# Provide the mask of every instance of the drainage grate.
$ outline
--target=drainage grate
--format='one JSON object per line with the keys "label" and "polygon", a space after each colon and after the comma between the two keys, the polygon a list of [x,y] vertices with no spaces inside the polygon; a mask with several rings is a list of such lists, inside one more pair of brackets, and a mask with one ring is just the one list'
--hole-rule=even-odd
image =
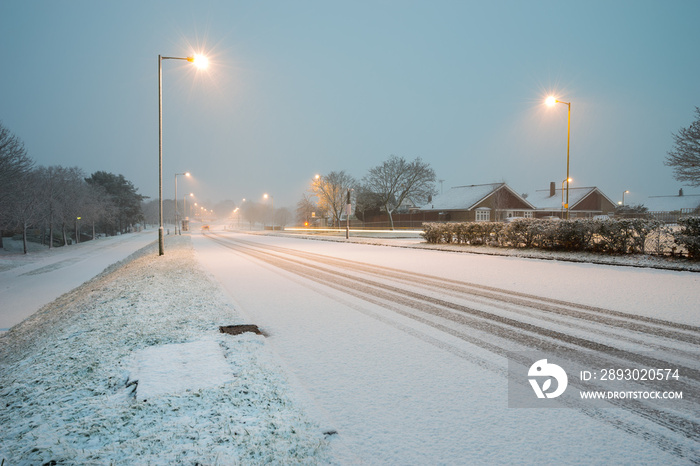
{"label": "drainage grate", "polygon": [[265,334],[259,329],[257,325],[249,324],[240,325],[222,326],[219,327],[221,333],[224,333],[232,335],[237,335],[248,332],[251,332],[256,334],[265,336]]}

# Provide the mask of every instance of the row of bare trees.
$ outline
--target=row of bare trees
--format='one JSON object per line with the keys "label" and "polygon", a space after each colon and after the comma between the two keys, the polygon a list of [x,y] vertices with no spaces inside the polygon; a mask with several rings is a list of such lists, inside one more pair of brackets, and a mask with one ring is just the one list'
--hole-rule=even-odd
{"label": "row of bare trees", "polygon": [[424,205],[436,192],[435,186],[436,176],[434,170],[420,158],[409,161],[402,157],[391,155],[386,161],[368,170],[367,174],[359,181],[344,171],[334,171],[322,176],[318,174],[312,182],[308,194],[304,194],[297,206],[297,217],[303,221],[308,221],[312,216],[328,218],[336,226],[340,225],[341,218],[349,201],[354,205],[355,216],[364,221],[366,216],[383,212],[387,214],[391,228],[394,229],[393,214],[403,207]]}
{"label": "row of bare trees", "polygon": [[2,233],[14,233],[21,232],[23,240],[23,251],[27,253],[28,232],[33,231],[38,235],[42,243],[52,247],[56,245],[68,245],[70,237],[79,243],[81,228],[91,231],[88,237],[94,238],[98,232],[109,234],[126,231],[129,226],[141,219],[140,203],[143,197],[137,194],[134,186],[122,176],[99,171],[87,178],[81,168],[56,166],[35,166],[33,160],[29,157],[22,141],[0,123],[0,247],[2,247]]}

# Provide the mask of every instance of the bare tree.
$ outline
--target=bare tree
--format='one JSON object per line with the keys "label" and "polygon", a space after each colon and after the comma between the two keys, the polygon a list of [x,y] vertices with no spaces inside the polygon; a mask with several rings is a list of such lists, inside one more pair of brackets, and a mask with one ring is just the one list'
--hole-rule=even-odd
{"label": "bare tree", "polygon": [[269,207],[264,204],[251,201],[247,201],[241,205],[242,216],[249,222],[249,225],[252,230],[253,225],[257,223],[265,223],[266,216],[269,216]]}
{"label": "bare tree", "polygon": [[696,107],[695,111],[697,118],[689,127],[680,129],[677,134],[673,134],[674,142],[674,148],[667,153],[665,164],[672,167],[674,171],[674,176],[678,181],[687,182],[692,186],[700,186],[700,107]]}
{"label": "bare tree", "polygon": [[311,191],[318,199],[318,207],[332,217],[334,226],[339,226],[341,217],[345,209],[348,190],[354,189],[357,183],[353,177],[343,170],[339,172],[331,172],[327,175],[321,176],[317,176],[312,182]]}
{"label": "bare tree", "polygon": [[393,155],[379,166],[370,169],[363,181],[366,190],[374,193],[388,215],[392,230],[394,229],[392,213],[406,201],[410,200],[415,204],[422,204],[426,202],[429,196],[436,194],[435,184],[436,176],[430,165],[417,158],[412,162],[407,162],[404,158]]}
{"label": "bare tree", "polygon": [[40,179],[43,186],[43,191],[42,195],[43,203],[42,207],[43,213],[43,219],[49,230],[49,249],[53,247],[54,228],[61,202],[60,195],[61,190],[60,179],[60,175],[63,168],[58,166],[53,166],[49,167],[37,167],[37,175]]}
{"label": "bare tree", "polygon": [[10,204],[17,200],[17,191],[21,186],[25,177],[31,172],[34,163],[28,156],[23,143],[18,137],[13,134],[0,122],[0,249],[2,246],[2,229],[7,227],[13,220],[9,214],[10,210],[14,210]]}
{"label": "bare tree", "polygon": [[33,226],[41,219],[42,213],[41,205],[42,201],[42,186],[41,179],[36,171],[32,171],[21,176],[21,182],[17,184],[15,189],[11,194],[7,212],[11,226],[22,229],[23,249],[24,254],[28,253],[27,237],[28,229]]}
{"label": "bare tree", "polygon": [[275,209],[274,214],[274,221],[275,225],[281,226],[283,228],[289,223],[292,218],[292,215],[290,211],[287,207],[283,207]]}
{"label": "bare tree", "polygon": [[310,196],[306,194],[302,194],[302,198],[298,201],[296,209],[296,216],[298,223],[303,224],[310,223],[311,219],[318,211],[318,207],[316,203],[312,200]]}

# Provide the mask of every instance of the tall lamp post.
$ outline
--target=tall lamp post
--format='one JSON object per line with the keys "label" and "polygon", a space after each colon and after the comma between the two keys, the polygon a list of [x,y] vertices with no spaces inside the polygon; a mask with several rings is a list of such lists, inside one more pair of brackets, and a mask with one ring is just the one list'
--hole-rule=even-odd
{"label": "tall lamp post", "polygon": [[[177,176],[184,176],[188,177],[191,176],[189,172],[184,172],[186,173],[176,173],[175,176],[175,234],[178,234],[178,205],[177,186]],[[180,232],[179,234],[181,234],[181,229],[180,227]]]}
{"label": "tall lamp post", "polygon": [[565,204],[566,212],[566,218],[569,219],[569,184],[570,176],[569,178],[570,169],[569,171],[570,163],[570,129],[571,103],[558,100],[555,97],[551,96],[546,99],[546,105],[552,106],[557,103],[561,103],[567,105],[568,109],[567,137],[567,155],[566,182],[566,200]]}
{"label": "tall lamp post", "polygon": [[[195,55],[183,58],[179,57],[163,57],[158,54],[158,81],[159,103],[159,255],[164,255],[164,239],[163,216],[163,190],[162,167],[162,60],[170,59],[181,60],[185,60],[194,64],[199,68],[206,68],[208,61],[206,57],[199,55]],[[177,204],[177,195],[176,202]]]}
{"label": "tall lamp post", "polygon": [[626,206],[625,205],[625,194],[628,194],[629,192],[629,190],[625,190],[624,192],[623,190],[622,197],[622,207]]}

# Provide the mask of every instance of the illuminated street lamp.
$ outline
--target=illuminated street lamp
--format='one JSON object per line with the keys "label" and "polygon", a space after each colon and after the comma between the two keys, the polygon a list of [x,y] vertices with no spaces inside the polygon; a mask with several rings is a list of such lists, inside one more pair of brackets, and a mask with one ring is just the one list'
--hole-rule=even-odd
{"label": "illuminated street lamp", "polygon": [[83,217],[77,216],[79,217],[76,217],[75,225],[76,237],[76,244],[80,243],[79,221]]}
{"label": "illuminated street lamp", "polygon": [[[184,195],[183,198],[183,219],[188,219],[186,204],[187,195]],[[194,194],[190,192],[189,197],[190,197],[194,198]]]}
{"label": "illuminated street lamp", "polygon": [[[177,176],[184,176],[189,177],[192,175],[188,172],[184,172],[186,173],[176,173],[175,176],[175,234],[178,234],[178,202],[177,197],[178,199],[177,192]],[[180,235],[181,233],[181,228],[180,230]]]}
{"label": "illuminated street lamp", "polygon": [[625,205],[625,194],[628,194],[629,192],[629,190],[624,190],[622,194],[622,207],[626,206]]}
{"label": "illuminated street lamp", "polygon": [[272,218],[272,229],[274,232],[274,200],[273,196],[269,195],[266,192],[263,197],[266,199],[270,198],[271,202]]}
{"label": "illuminated street lamp", "polygon": [[[163,57],[158,54],[158,81],[159,103],[159,255],[164,255],[164,240],[163,215],[162,160],[162,60],[170,59],[181,60],[185,60],[192,63],[200,69],[207,68],[208,62],[206,57],[199,55],[184,58],[176,57]],[[177,203],[177,195],[176,197],[176,205]]]}
{"label": "illuminated street lamp", "polygon": [[571,103],[558,100],[554,96],[549,96],[545,102],[549,107],[553,106],[557,103],[567,104],[568,110],[567,138],[567,157],[566,182],[566,200],[565,204],[566,212],[566,218],[569,219],[569,164],[570,158],[569,154],[570,142],[570,125],[571,107]]}

